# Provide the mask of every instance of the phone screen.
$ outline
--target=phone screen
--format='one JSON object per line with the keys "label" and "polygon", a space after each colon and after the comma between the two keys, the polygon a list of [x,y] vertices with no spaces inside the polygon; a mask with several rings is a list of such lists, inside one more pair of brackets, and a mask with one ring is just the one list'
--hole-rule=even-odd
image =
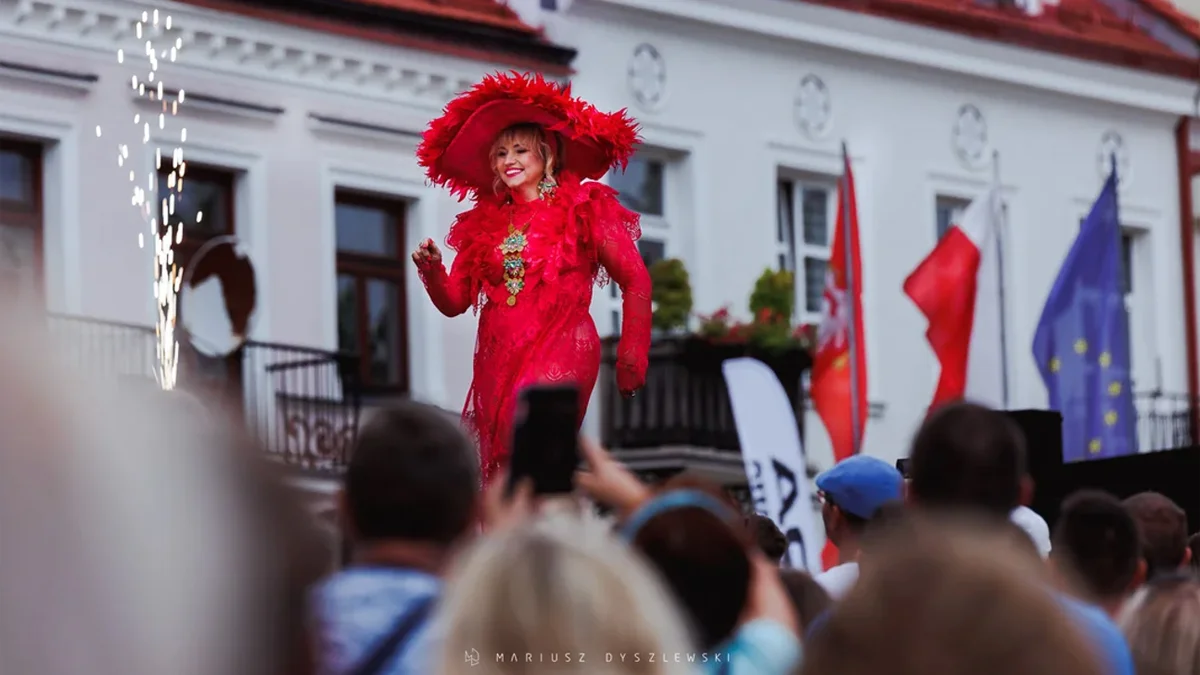
{"label": "phone screen", "polygon": [[521,392],[517,405],[512,448],[508,489],[510,493],[519,481],[527,477],[532,479],[535,493],[540,495],[571,493],[574,487],[573,479],[580,461],[578,442],[578,422],[580,402],[580,392],[576,386],[535,386]]}

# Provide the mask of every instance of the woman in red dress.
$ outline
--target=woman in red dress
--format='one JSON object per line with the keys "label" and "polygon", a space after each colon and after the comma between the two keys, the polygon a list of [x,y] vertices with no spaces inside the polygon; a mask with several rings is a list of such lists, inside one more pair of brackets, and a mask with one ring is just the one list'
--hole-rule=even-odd
{"label": "woman in red dress", "polygon": [[452,224],[445,245],[457,252],[448,274],[433,240],[425,240],[412,255],[432,302],[447,317],[460,315],[473,305],[479,316],[473,378],[462,417],[479,442],[482,478],[485,482],[507,463],[516,398],[520,390],[533,384],[572,383],[582,391],[579,420],[581,424],[600,366],[600,340],[589,310],[594,286],[614,279],[623,291],[623,320],[616,367],[617,386],[628,397],[644,384],[651,330],[651,282],[635,243],[640,236],[639,216],[620,205],[615,190],[594,181],[616,165],[624,168],[639,140],[636,125],[622,112],[606,114],[570,95],[570,90],[541,76],[492,75],[450,103],[424,134],[417,154],[430,179],[461,199],[470,196],[474,204]]}

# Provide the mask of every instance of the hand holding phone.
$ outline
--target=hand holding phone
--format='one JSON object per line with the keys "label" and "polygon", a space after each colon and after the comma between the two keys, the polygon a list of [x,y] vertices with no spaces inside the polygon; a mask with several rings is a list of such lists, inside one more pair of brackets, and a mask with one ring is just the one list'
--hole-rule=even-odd
{"label": "hand holding phone", "polygon": [[508,488],[510,493],[523,478],[531,478],[535,495],[565,494],[573,492],[574,486],[573,478],[580,462],[578,439],[580,392],[577,386],[571,385],[534,386],[522,391],[518,400],[510,460]]}

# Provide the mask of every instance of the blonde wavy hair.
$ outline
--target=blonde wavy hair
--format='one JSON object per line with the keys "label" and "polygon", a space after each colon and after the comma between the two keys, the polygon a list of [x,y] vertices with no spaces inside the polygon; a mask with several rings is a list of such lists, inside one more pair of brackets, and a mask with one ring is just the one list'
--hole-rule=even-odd
{"label": "blonde wavy hair", "polygon": [[1118,619],[1119,626],[1127,639],[1134,658],[1136,672],[1140,675],[1169,675],[1200,672],[1200,580],[1183,575],[1156,580],[1138,590],[1123,607]]}
{"label": "blonde wavy hair", "polygon": [[505,186],[499,173],[495,171],[495,163],[501,146],[515,143],[519,143],[530,149],[545,164],[544,179],[552,183],[555,182],[558,168],[561,164],[561,159],[555,151],[548,138],[547,133],[541,125],[530,123],[525,123],[510,126],[498,134],[489,151],[488,157],[494,172],[493,190],[497,195],[502,194]]}
{"label": "blonde wavy hair", "polygon": [[650,569],[613,535],[602,520],[561,512],[546,516],[509,532],[489,537],[468,553],[451,576],[439,620],[444,622],[441,675],[531,675],[572,672],[602,675],[633,673],[659,675],[691,674],[696,666],[687,661],[694,656],[682,617],[665,587]]}

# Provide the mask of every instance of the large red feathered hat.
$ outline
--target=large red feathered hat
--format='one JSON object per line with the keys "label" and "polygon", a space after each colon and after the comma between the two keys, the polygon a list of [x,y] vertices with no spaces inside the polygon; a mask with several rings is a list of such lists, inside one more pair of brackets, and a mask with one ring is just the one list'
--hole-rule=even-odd
{"label": "large red feathered hat", "polygon": [[432,181],[446,187],[461,200],[471,191],[478,193],[491,190],[495,175],[489,155],[493,142],[503,130],[515,124],[535,123],[556,134],[563,163],[562,169],[584,179],[599,179],[614,165],[624,169],[639,140],[637,124],[622,110],[615,113],[603,113],[590,104],[571,96],[570,86],[545,80],[541,75],[522,75],[515,72],[507,74],[491,74],[447,105],[443,115],[430,123],[417,150],[418,161]]}

